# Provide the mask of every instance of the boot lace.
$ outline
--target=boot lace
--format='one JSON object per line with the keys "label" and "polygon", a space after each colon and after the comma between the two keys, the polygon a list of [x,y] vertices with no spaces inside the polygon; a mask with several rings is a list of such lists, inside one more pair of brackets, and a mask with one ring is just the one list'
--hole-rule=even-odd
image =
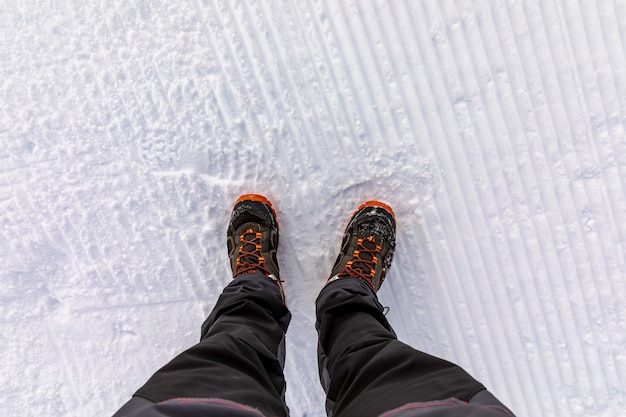
{"label": "boot lace", "polygon": [[264,272],[268,276],[273,275],[265,266],[266,262],[265,258],[261,255],[262,247],[260,242],[263,236],[261,232],[254,231],[253,229],[247,229],[244,233],[240,235],[240,243],[234,276],[260,270]]}
{"label": "boot lace", "polygon": [[373,287],[375,287],[374,280],[378,259],[377,255],[381,249],[381,245],[377,243],[373,236],[370,236],[366,238],[358,238],[356,242],[357,246],[352,255],[352,259],[348,261],[343,271],[338,274],[339,277],[345,277],[347,276],[361,279],[367,282]]}

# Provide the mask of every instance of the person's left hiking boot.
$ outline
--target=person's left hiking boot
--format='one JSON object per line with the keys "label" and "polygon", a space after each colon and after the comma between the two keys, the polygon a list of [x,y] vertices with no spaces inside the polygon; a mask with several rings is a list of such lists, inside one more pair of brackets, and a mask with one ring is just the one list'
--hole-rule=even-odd
{"label": "person's left hiking boot", "polygon": [[240,197],[236,202],[232,212],[227,232],[227,245],[233,278],[243,274],[258,272],[262,273],[275,282],[279,288],[284,301],[285,297],[280,278],[276,254],[279,238],[276,214],[269,200],[261,195],[248,194]]}
{"label": "person's left hiking boot", "polygon": [[395,217],[391,208],[383,203],[376,201],[368,201],[360,206],[358,210],[354,213],[345,231],[339,256],[336,261],[327,284],[341,278],[350,277],[359,279],[367,283],[377,292],[382,284],[390,267],[395,247],[396,232]]}

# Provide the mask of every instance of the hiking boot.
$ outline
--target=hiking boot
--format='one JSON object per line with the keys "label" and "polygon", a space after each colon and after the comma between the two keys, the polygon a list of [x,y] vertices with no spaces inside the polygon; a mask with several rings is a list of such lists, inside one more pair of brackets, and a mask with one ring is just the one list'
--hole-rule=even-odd
{"label": "hiking boot", "polygon": [[358,278],[366,282],[376,291],[381,287],[391,263],[395,247],[395,217],[391,208],[383,203],[375,201],[368,201],[360,206],[358,210],[354,213],[345,231],[340,252],[327,283],[346,277]]}
{"label": "hiking boot", "polygon": [[269,200],[263,196],[252,194],[240,196],[235,204],[231,216],[227,232],[227,245],[233,278],[243,274],[260,272],[275,281],[280,290],[284,300],[284,293],[280,279],[276,252],[278,245],[278,225],[276,219],[276,214]]}

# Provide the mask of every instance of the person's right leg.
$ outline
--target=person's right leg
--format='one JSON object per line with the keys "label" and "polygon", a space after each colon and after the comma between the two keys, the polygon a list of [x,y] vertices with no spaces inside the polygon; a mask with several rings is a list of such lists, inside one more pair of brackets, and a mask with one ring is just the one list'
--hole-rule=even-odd
{"label": "person's right leg", "polygon": [[330,416],[377,416],[385,412],[409,403],[442,400],[453,397],[466,402],[485,387],[460,368],[454,364],[419,351],[399,341],[383,313],[383,309],[373,289],[364,281],[353,278],[343,278],[330,283],[322,290],[317,300],[317,326],[319,337],[320,378],[327,394],[327,411]]}
{"label": "person's right leg", "polygon": [[316,302],[317,314],[316,326],[319,337],[319,361],[321,382],[327,394],[327,411],[330,416],[375,416],[409,403],[441,400],[453,397],[467,402],[485,387],[456,365],[416,350],[399,341],[383,313],[383,308],[377,299],[376,292],[382,283],[390,265],[395,247],[395,220],[390,208],[381,203],[369,202],[359,208],[348,225],[342,244],[342,249],[327,284],[321,292]]}

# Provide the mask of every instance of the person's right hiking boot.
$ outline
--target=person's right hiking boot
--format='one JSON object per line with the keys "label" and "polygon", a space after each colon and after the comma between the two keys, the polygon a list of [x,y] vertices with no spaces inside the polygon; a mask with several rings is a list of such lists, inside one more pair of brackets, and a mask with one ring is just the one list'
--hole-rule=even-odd
{"label": "person's right hiking boot", "polygon": [[395,247],[396,229],[394,213],[390,207],[378,201],[368,201],[360,206],[358,210],[354,213],[345,231],[340,252],[327,283],[346,277],[358,278],[366,282],[376,291],[381,287],[391,263]]}

